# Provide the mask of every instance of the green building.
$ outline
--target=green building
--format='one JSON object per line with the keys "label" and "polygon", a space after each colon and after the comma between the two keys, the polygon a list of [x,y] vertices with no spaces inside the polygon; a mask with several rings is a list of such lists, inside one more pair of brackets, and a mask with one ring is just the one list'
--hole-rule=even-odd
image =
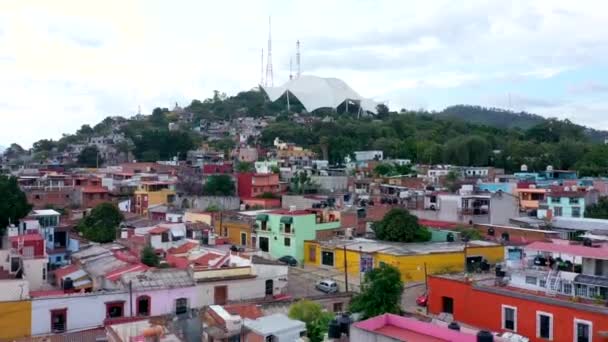
{"label": "green building", "polygon": [[340,229],[341,225],[340,220],[340,214],[338,211],[318,209],[309,209],[307,210],[276,210],[258,214],[256,220],[254,227],[256,235],[256,246],[261,250],[270,254],[272,257],[277,258],[288,255],[294,257],[301,265],[304,259],[304,241],[317,239],[317,233],[325,233],[332,235],[334,230]]}

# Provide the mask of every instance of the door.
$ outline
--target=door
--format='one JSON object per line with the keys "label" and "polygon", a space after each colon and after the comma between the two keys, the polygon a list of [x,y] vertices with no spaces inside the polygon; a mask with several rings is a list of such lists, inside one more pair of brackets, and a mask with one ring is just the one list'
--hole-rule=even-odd
{"label": "door", "polygon": [[326,266],[334,266],[334,253],[329,251],[322,251],[322,264]]}
{"label": "door", "polygon": [[446,313],[453,314],[453,298],[449,297],[442,297],[442,312]]}
{"label": "door", "polygon": [[265,295],[268,296],[272,296],[273,294],[273,288],[274,290],[273,284],[273,280],[271,279],[267,280],[266,279],[265,286]]}
{"label": "door", "polygon": [[177,298],[175,302],[175,311],[176,315],[184,314],[188,312],[188,299],[186,298]]}
{"label": "door", "polygon": [[227,301],[227,295],[228,293],[227,286],[217,286],[215,287],[214,288],[214,304],[217,305],[225,305]]}
{"label": "door", "polygon": [[241,244],[242,246],[246,246],[247,244],[247,234],[245,233],[241,233]]}
{"label": "door", "polygon": [[269,252],[269,239],[266,237],[259,237],[259,246],[261,250],[265,252]]}

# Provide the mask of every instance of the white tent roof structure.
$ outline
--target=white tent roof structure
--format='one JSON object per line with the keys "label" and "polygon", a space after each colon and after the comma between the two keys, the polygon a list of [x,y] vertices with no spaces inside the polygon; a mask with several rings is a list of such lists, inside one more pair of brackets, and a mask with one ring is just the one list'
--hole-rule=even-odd
{"label": "white tent roof structure", "polygon": [[275,101],[288,91],[292,95],[296,97],[308,112],[321,108],[337,108],[339,105],[348,100],[355,102],[360,103],[361,109],[368,112],[376,113],[376,107],[378,103],[370,99],[363,98],[342,80],[335,78],[326,78],[304,75],[300,77],[292,80],[279,87],[262,87],[271,101]]}

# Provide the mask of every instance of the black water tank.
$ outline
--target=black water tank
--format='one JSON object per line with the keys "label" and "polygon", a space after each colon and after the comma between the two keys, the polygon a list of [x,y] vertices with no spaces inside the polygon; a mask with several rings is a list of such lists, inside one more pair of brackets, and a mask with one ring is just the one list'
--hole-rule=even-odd
{"label": "black water tank", "polygon": [[458,323],[454,321],[452,322],[448,325],[448,329],[454,330],[456,331],[460,331],[460,327]]}
{"label": "black water tank", "polygon": [[592,247],[593,244],[591,239],[586,238],[586,239],[583,240],[583,245],[588,247]]}
{"label": "black water tank", "polygon": [[349,313],[342,313],[337,319],[338,324],[339,322],[340,327],[340,331],[348,336],[349,334],[349,329],[352,322],[352,318],[351,320]]}
{"label": "black water tank", "polygon": [[63,289],[66,290],[70,290],[74,288],[73,281],[70,277],[66,277],[63,282]]}
{"label": "black water tank", "polygon": [[489,332],[484,330],[480,330],[477,334],[477,342],[493,342],[494,340],[494,336]]}
{"label": "black water tank", "polygon": [[455,238],[454,240],[454,234],[450,232],[450,234],[449,232],[446,236],[446,241],[449,242],[454,242]]}
{"label": "black water tank", "polygon": [[341,332],[340,325],[336,320],[332,320],[329,324],[328,329],[328,337],[332,339],[336,339],[341,337]]}

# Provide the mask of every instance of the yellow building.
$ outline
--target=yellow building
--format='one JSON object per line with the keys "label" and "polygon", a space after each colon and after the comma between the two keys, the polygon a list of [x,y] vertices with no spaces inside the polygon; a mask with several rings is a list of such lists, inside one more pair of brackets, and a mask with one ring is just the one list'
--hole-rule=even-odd
{"label": "yellow building", "polygon": [[[345,262],[349,274],[360,276],[364,271],[386,264],[397,267],[400,271],[404,282],[417,281],[424,281],[425,267],[427,274],[438,274],[464,271],[465,265],[465,243],[455,242],[415,243],[391,243],[376,241],[330,240],[332,241],[304,241],[305,254],[304,265],[332,268],[344,273]],[[485,258],[491,265],[500,262],[504,259],[504,246],[495,243],[483,241],[472,241],[466,245],[466,257],[469,263]]]}
{"label": "yellow building", "polygon": [[31,333],[31,328],[32,308],[31,301],[27,300],[23,301],[8,301],[0,302],[0,340],[7,340],[29,336]]}
{"label": "yellow building", "polygon": [[222,220],[218,219],[214,219],[214,229],[219,235],[223,237],[227,237],[230,243],[234,245],[244,246],[248,247],[252,247],[252,222],[237,220],[230,218],[223,218]]}
{"label": "yellow building", "polygon": [[194,209],[190,209],[185,212],[184,217],[184,222],[204,223],[208,225],[212,225],[213,218],[213,214],[210,212],[203,211]]}
{"label": "yellow building", "polygon": [[176,194],[173,182],[157,181],[146,181],[141,183],[136,191],[134,191],[135,209],[136,213],[144,215],[148,213],[148,208],[157,205],[166,205],[173,202]]}

